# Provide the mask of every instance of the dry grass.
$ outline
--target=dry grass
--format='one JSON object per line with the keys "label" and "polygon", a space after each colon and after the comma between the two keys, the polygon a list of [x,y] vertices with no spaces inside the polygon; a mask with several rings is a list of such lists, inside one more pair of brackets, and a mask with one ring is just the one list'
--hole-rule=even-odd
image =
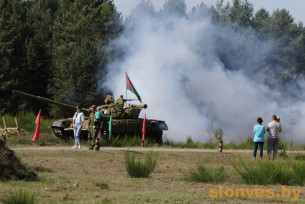
{"label": "dry grass", "polygon": [[[38,169],[39,181],[32,182],[18,181],[0,182],[0,196],[9,190],[16,189],[25,189],[30,192],[38,193],[39,197],[39,203],[151,203],[249,203],[256,202],[281,203],[290,202],[290,199],[274,198],[209,198],[209,189],[216,188],[221,184],[225,188],[274,188],[280,191],[281,185],[265,186],[255,186],[240,184],[238,179],[231,164],[239,156],[247,159],[251,158],[251,153],[228,153],[176,152],[157,152],[158,162],[156,168],[149,178],[130,178],[125,169],[124,162],[125,162],[124,151],[103,151],[102,148],[100,152],[92,151],[61,151],[15,150],[16,154],[24,164],[33,169]],[[185,174],[192,169],[196,168],[199,164],[203,164],[207,167],[216,167],[222,164],[231,177],[228,182],[220,184],[209,184],[189,182],[184,179]],[[305,201],[305,187],[296,186],[302,190],[299,200],[300,204]],[[138,154],[144,154],[141,152],[135,152]]]}

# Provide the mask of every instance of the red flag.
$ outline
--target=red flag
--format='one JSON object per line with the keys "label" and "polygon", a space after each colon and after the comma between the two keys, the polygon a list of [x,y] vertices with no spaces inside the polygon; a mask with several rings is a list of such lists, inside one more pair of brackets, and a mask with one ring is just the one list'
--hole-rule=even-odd
{"label": "red flag", "polygon": [[146,140],[145,139],[145,132],[146,118],[146,114],[145,114],[143,122],[142,133],[142,141]]}
{"label": "red flag", "polygon": [[137,91],[130,80],[127,74],[127,72],[125,72],[126,76],[126,89],[130,90],[131,92],[135,94],[140,102],[142,103],[141,98]]}
{"label": "red flag", "polygon": [[39,132],[40,126],[40,122],[41,108],[38,113],[37,117],[35,121],[36,125],[36,129],[32,139],[32,141],[38,140],[39,138]]}

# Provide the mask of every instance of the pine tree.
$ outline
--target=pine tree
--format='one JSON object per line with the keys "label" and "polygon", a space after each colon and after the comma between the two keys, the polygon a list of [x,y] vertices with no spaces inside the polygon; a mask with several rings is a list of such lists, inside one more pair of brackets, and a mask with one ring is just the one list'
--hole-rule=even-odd
{"label": "pine tree", "polygon": [[24,75],[26,71],[24,40],[26,28],[25,23],[26,2],[19,0],[2,0],[0,3],[0,71],[0,105],[1,103],[0,110],[1,114],[8,112],[15,112],[17,109],[16,101],[12,99],[12,90],[17,89],[26,85],[24,82]]}
{"label": "pine tree", "polygon": [[[70,2],[69,6],[65,5],[61,10],[54,27],[55,32],[53,39],[54,44],[53,67],[53,77],[49,89],[49,93],[53,95],[55,100],[75,105],[77,104],[89,106],[97,94],[97,87],[96,80],[97,72],[100,67],[105,65],[108,59],[105,45],[112,39],[116,37],[120,31],[121,22],[120,15],[111,1],[76,0]],[[106,56],[101,56],[102,52]]]}

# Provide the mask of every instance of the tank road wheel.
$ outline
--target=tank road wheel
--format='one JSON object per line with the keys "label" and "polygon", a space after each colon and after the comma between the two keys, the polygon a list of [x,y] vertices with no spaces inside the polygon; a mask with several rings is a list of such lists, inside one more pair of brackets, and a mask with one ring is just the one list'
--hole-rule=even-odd
{"label": "tank road wheel", "polygon": [[53,134],[58,138],[62,139],[66,139],[64,137],[63,131],[65,130],[63,128],[59,128],[53,127],[52,130],[53,130]]}

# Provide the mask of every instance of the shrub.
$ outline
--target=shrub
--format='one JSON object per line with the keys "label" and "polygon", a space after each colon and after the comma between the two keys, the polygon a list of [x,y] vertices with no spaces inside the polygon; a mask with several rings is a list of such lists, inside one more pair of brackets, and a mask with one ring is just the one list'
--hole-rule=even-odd
{"label": "shrub", "polygon": [[205,143],[203,143],[202,148],[216,149],[214,148],[218,147],[218,141],[215,141],[212,137],[210,140]]}
{"label": "shrub", "polygon": [[197,169],[192,170],[185,176],[186,180],[190,181],[208,183],[219,183],[224,181],[226,177],[226,174],[223,166],[221,165],[217,168],[212,168],[210,169],[206,167],[203,165],[199,165],[197,168]]}
{"label": "shrub", "polygon": [[305,154],[299,154],[295,155],[295,158],[296,160],[305,161]]}
{"label": "shrub", "polygon": [[145,153],[145,161],[143,162],[139,160],[136,163],[135,154],[133,153],[132,152],[131,156],[129,152],[127,152],[125,154],[125,158],[126,170],[131,177],[139,178],[144,177],[146,178],[152,173],[156,166],[157,162],[156,156],[154,155],[152,151]]}
{"label": "shrub", "polygon": [[27,167],[21,163],[20,159],[15,155],[15,152],[4,146],[0,146],[0,180],[4,181],[12,179],[23,180],[36,180],[37,176],[34,172],[29,171]]}
{"label": "shrub", "polygon": [[289,165],[287,165],[287,162],[283,162],[279,161],[275,162],[271,161],[258,161],[255,163],[251,163],[246,161],[239,158],[238,162],[234,164],[233,165],[236,171],[241,177],[243,181],[247,184],[256,184],[260,185],[277,184],[277,183],[286,185],[290,183],[293,176],[291,170],[289,169]]}
{"label": "shrub", "polygon": [[237,146],[233,140],[229,140],[231,141],[227,144],[222,145],[224,146],[224,149],[236,149],[237,147]]}
{"label": "shrub", "polygon": [[[237,147],[237,149],[253,149],[254,147],[253,139],[252,137],[248,137],[247,139],[240,143]],[[265,144],[264,146],[266,146]]]}
{"label": "shrub", "polygon": [[214,132],[214,136],[217,140],[218,142],[223,141],[223,130],[221,129],[219,129]]}
{"label": "shrub", "polygon": [[303,162],[293,162],[295,163],[290,163],[291,166],[293,171],[293,178],[292,183],[295,184],[303,186],[305,179],[305,163]]}
{"label": "shrub", "polygon": [[210,138],[209,141],[205,142],[193,141],[192,137],[190,136],[186,136],[186,141],[184,142],[179,142],[175,143],[172,141],[166,140],[163,142],[163,146],[175,147],[180,148],[203,148],[216,149],[214,148],[218,147],[218,140],[217,142],[214,138]]}
{"label": "shrub", "polygon": [[17,191],[9,191],[5,192],[3,196],[0,198],[0,202],[1,202],[4,204],[33,204],[37,202],[38,198],[37,194],[35,193],[31,193],[23,190],[19,190]]}
{"label": "shrub", "polygon": [[287,152],[286,151],[286,147],[285,147],[279,152],[279,156],[285,159],[288,158]]}

